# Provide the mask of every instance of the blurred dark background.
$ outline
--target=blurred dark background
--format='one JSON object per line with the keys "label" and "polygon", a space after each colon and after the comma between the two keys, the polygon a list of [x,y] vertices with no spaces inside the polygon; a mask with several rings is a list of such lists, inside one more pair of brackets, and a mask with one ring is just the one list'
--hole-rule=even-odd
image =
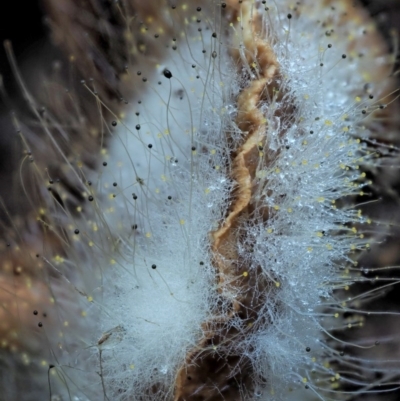
{"label": "blurred dark background", "polygon": [[[15,173],[20,165],[21,143],[11,122],[10,113],[13,109],[18,111],[25,103],[22,99],[21,94],[13,75],[4,47],[4,40],[10,40],[20,69],[28,83],[37,76],[38,69],[49,65],[54,55],[50,42],[48,31],[44,22],[43,8],[39,6],[40,0],[26,0],[22,1],[10,1],[4,2],[0,18],[0,73],[2,80],[0,103],[0,196],[8,211],[13,215],[19,211],[20,204],[14,181],[17,175]],[[7,227],[10,222],[3,207],[0,206],[0,228],[3,222]]]}
{"label": "blurred dark background", "polygon": [[19,62],[24,63],[26,60],[35,58],[42,55],[43,49],[49,42],[46,28],[44,22],[43,9],[37,0],[22,1],[24,2],[14,1],[5,2],[4,7],[0,15],[0,73],[3,77],[5,87],[11,94],[16,88],[3,45],[5,39],[11,40],[15,54]]}

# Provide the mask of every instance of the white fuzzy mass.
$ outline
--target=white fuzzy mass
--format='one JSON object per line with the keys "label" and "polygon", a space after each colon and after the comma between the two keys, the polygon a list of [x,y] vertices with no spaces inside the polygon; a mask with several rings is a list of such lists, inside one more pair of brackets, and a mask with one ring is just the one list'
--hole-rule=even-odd
{"label": "white fuzzy mass", "polygon": [[[98,371],[99,347],[102,351],[102,381],[98,377],[96,386],[84,384],[77,386],[95,394],[106,393],[111,400],[143,399],[166,400],[171,398],[176,371],[203,334],[202,324],[210,318],[217,299],[215,268],[212,263],[210,234],[222,224],[229,204],[232,185],[231,162],[226,158],[233,146],[226,138],[240,138],[241,134],[235,124],[237,96],[250,79],[244,70],[238,72],[228,53],[229,44],[222,34],[211,40],[211,30],[201,33],[189,26],[163,64],[151,67],[157,71],[132,103],[131,113],[120,121],[107,158],[108,165],[95,181],[102,226],[107,226],[107,238],[113,238],[118,246],[102,247],[101,286],[93,338],[111,330],[115,342],[90,348],[90,360]],[[253,12],[262,14],[265,31],[256,33],[271,42],[280,67],[279,89],[285,96],[259,106],[268,122],[265,149],[271,164],[258,166],[256,176],[258,190],[253,201],[260,206],[269,206],[274,213],[267,223],[255,212],[244,225],[247,243],[236,243],[241,258],[251,270],[261,267],[262,274],[275,284],[260,313],[256,330],[238,344],[250,358],[257,376],[266,378],[267,385],[257,387],[255,398],[263,400],[289,400],[288,389],[295,389],[296,399],[312,399],[314,393],[322,399],[331,399],[324,393],[336,371],[325,362],[334,360],[338,354],[326,342],[337,325],[332,310],[340,307],[332,291],[351,283],[351,276],[342,270],[353,262],[350,253],[366,247],[366,239],[358,231],[358,225],[367,221],[352,207],[344,206],[351,196],[359,194],[366,182],[360,170],[361,165],[373,162],[360,138],[368,137],[368,130],[363,127],[380,97],[379,89],[368,79],[370,66],[364,71],[364,57],[378,65],[383,61],[368,57],[369,48],[349,49],[349,41],[363,34],[356,23],[341,24],[341,11],[308,1],[288,20],[289,1],[280,1],[269,5],[267,13],[258,1]],[[170,389],[169,393],[148,390],[155,383]],[[277,116],[276,110],[285,109],[285,103],[291,105],[290,114]],[[171,72],[172,78],[166,77],[165,68]]]}

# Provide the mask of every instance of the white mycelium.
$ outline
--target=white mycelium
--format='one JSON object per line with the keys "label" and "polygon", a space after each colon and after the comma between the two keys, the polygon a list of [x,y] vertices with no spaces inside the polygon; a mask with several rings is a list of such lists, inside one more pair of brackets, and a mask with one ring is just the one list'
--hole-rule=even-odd
{"label": "white mycelium", "polygon": [[[247,134],[237,126],[243,112],[238,103],[239,95],[259,79],[263,66],[257,65],[261,56],[246,46],[246,32],[258,18],[262,21],[252,35],[263,43],[269,43],[280,71],[255,107],[262,113],[265,127],[259,145],[259,158],[253,161],[255,172],[251,201],[252,209],[234,230],[241,230],[234,244],[241,262],[243,279],[257,270],[257,280],[270,283],[267,287],[254,285],[252,297],[265,299],[253,322],[230,318],[226,327],[237,326],[237,340],[229,343],[229,353],[237,352],[250,361],[253,382],[242,400],[347,399],[351,392],[368,392],[373,370],[383,370],[383,383],[392,376],[376,362],[351,356],[351,348],[359,346],[337,339],[344,324],[343,313],[357,308],[354,300],[343,295],[359,277],[356,259],[359,251],[370,247],[365,230],[370,222],[353,202],[368,184],[363,171],[375,163],[373,152],[367,146],[375,111],[388,102],[386,75],[377,83],[373,71],[389,72],[388,61],[365,37],[375,34],[373,26],[363,26],[359,15],[343,16],[351,8],[343,2],[324,4],[306,0],[296,7],[290,2],[242,2],[235,20],[231,21],[230,3],[222,12],[219,4],[196,14],[196,4],[187,5],[201,22],[189,19],[178,29],[165,58],[148,62],[147,70],[130,72],[144,78],[123,113],[116,114],[110,147],[100,155],[105,164],[85,177],[91,184],[84,195],[91,200],[80,216],[67,223],[77,247],[67,251],[69,284],[61,278],[56,284],[69,289],[83,310],[76,323],[60,321],[64,339],[46,338],[52,365],[50,379],[54,395],[77,400],[173,400],[177,372],[185,363],[186,356],[206,334],[205,322],[216,319],[242,291],[234,285],[220,288],[212,247],[212,234],[223,226],[235,197],[234,157]],[[204,351],[219,354],[217,345]],[[359,347],[375,347],[373,339]],[[60,309],[68,309],[59,296]],[[222,401],[226,389],[219,389]],[[181,12],[180,4],[174,12]]]}

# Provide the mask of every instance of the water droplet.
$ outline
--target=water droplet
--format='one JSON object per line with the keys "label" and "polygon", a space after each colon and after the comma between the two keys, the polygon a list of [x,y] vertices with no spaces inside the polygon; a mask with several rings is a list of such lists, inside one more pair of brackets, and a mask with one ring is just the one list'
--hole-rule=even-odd
{"label": "water droplet", "polygon": [[168,367],[167,365],[163,365],[160,369],[160,372],[163,374],[167,374],[168,372]]}

